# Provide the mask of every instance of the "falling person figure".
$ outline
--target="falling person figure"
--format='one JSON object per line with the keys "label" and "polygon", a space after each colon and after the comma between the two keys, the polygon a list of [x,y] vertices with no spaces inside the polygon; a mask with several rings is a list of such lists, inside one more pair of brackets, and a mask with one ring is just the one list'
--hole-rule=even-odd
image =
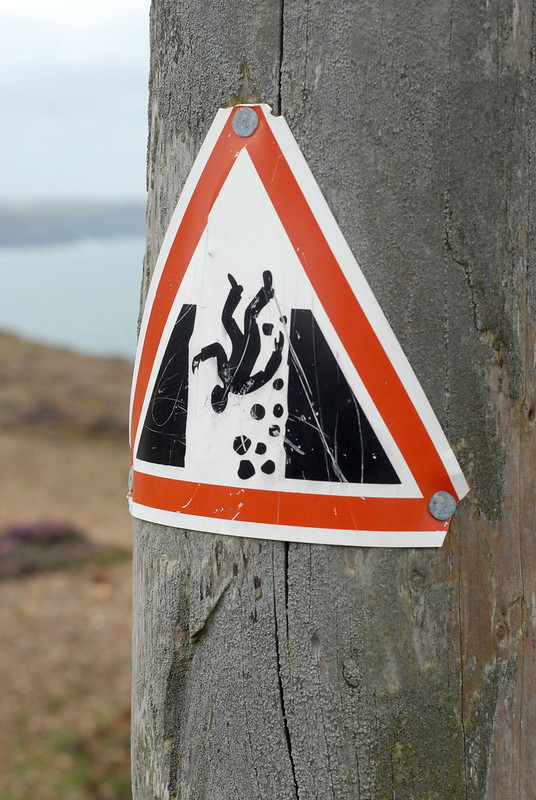
{"label": "falling person figure", "polygon": [[274,375],[281,364],[284,339],[282,331],[274,342],[274,348],[264,369],[251,374],[261,350],[261,338],[257,319],[260,313],[274,296],[271,271],[264,271],[263,276],[263,285],[248,305],[244,314],[244,330],[242,331],[233,316],[242,297],[243,287],[237,283],[232,274],[227,274],[231,286],[222,313],[222,323],[231,341],[231,353],[229,357],[221,343],[215,342],[206,346],[193,358],[192,365],[193,372],[197,369],[200,363],[211,358],[216,358],[217,372],[223,385],[216,384],[211,393],[211,403],[215,413],[221,413],[226,409],[229,393],[240,395],[252,393],[267,383]]}

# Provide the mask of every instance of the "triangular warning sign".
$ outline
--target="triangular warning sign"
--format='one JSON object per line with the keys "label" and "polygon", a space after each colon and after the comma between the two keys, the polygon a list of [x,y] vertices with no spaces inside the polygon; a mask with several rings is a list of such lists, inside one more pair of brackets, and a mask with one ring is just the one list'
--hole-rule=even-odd
{"label": "triangular warning sign", "polygon": [[451,513],[469,488],[431,408],[282,117],[273,118],[265,105],[220,109],[197,158],[173,216],[157,262],[145,308],[136,360],[131,403],[131,438],[133,477],[130,505],[133,516],[158,523],[218,533],[317,543],[374,546],[439,546],[443,540]]}

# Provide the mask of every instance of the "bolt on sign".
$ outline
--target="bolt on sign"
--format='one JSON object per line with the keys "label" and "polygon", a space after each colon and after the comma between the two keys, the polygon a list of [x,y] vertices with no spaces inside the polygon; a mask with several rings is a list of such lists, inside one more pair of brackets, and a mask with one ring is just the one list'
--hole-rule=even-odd
{"label": "bolt on sign", "polygon": [[454,455],[411,368],[351,252],[283,117],[273,117],[267,105],[252,105],[219,110],[183,190],[159,254],[144,312],[135,366],[131,404],[132,488],[128,498],[133,516],[165,525],[224,534],[326,544],[403,547],[440,546],[458,501],[469,489]]}

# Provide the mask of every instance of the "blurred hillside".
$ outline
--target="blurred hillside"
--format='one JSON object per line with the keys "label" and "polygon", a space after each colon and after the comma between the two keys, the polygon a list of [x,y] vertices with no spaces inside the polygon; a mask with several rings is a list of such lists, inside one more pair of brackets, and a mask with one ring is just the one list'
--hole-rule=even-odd
{"label": "blurred hillside", "polygon": [[130,520],[125,499],[128,469],[127,421],[131,366],[127,361],[96,359],[29,343],[0,333],[0,677],[0,800],[129,800],[130,610],[131,605]]}
{"label": "blurred hillside", "polygon": [[38,245],[79,240],[81,239],[126,236],[143,236],[145,232],[145,204],[132,202],[116,203],[59,202],[37,203],[10,203],[2,202],[0,206],[0,246]]}
{"label": "blurred hillside", "polygon": [[101,359],[28,342],[14,336],[0,332],[0,431],[25,431],[48,436],[53,432],[63,436],[67,434],[85,437],[108,437],[126,444],[128,433],[128,407],[132,365],[128,361],[120,359]]}

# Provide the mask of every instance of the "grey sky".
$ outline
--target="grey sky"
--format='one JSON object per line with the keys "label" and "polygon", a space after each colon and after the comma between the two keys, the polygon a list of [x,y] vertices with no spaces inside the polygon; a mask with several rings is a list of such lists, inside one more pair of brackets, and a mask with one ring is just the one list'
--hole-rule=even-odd
{"label": "grey sky", "polygon": [[147,118],[149,0],[37,0],[0,0],[0,91],[3,123],[0,134],[0,199],[7,200],[58,198],[143,198],[145,193],[145,165]]}

